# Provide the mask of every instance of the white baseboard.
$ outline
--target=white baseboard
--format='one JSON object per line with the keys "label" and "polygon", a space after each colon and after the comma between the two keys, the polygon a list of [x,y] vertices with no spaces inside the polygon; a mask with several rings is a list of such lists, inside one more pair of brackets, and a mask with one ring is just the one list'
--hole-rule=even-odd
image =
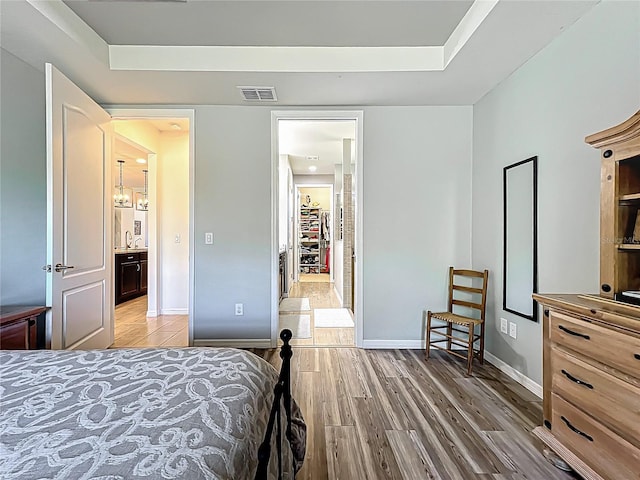
{"label": "white baseboard", "polygon": [[339,301],[340,305],[342,305],[342,296],[341,294],[336,287],[334,282],[334,286],[333,288],[336,295]]}
{"label": "white baseboard", "polygon": [[271,348],[271,339],[194,339],[193,346],[198,347],[219,347],[242,348]]}
{"label": "white baseboard", "polygon": [[165,309],[161,309],[160,312],[163,315],[188,315],[188,308],[169,308]]}
{"label": "white baseboard", "polygon": [[425,345],[423,340],[363,340],[362,348],[367,349],[424,349],[424,345]]}
{"label": "white baseboard", "polygon": [[484,356],[487,361],[495,366],[508,376],[523,386],[540,398],[543,398],[543,390],[542,386],[538,384],[528,377],[503,361],[485,350]]}
{"label": "white baseboard", "polygon": [[156,310],[148,310],[146,314],[147,317],[157,317],[158,315],[158,311]]}

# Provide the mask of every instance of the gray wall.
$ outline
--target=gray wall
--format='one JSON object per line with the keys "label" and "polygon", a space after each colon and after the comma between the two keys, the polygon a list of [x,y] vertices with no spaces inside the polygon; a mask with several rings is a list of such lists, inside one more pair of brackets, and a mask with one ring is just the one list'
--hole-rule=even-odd
{"label": "gray wall", "polygon": [[[473,263],[475,268],[487,268],[491,271],[487,317],[487,350],[536,382],[541,384],[542,358],[541,353],[542,325],[502,311],[502,170],[504,166],[537,155],[539,159],[539,291],[549,293],[598,292],[599,266],[599,208],[600,168],[599,152],[584,143],[585,136],[617,124],[631,116],[640,106],[640,2],[602,2],[474,106],[473,195]],[[500,316],[518,324],[518,339],[513,339],[499,332]]]}
{"label": "gray wall", "polygon": [[395,340],[416,342],[424,337],[422,317],[422,309],[446,310],[448,273],[448,266],[471,267],[470,227],[472,127],[472,106],[454,107],[367,107],[364,114],[364,230],[363,234],[364,250],[364,340]]}
{"label": "gray wall", "polygon": [[[270,304],[271,174],[271,114],[269,109],[260,107],[200,106],[196,108],[195,129],[195,268],[194,339],[270,339]],[[204,245],[204,232],[214,232],[214,245]],[[234,316],[234,303],[244,303],[244,316]]]}
{"label": "gray wall", "polygon": [[46,154],[45,131],[45,86],[43,74],[3,49],[0,49],[0,210],[0,305],[29,304],[45,304],[45,274],[41,269],[46,260]]}
{"label": "gray wall", "polygon": [[[427,305],[445,307],[447,268],[450,264],[470,266],[471,107],[366,107],[364,111],[364,289],[365,339],[404,340],[420,341],[421,335],[421,311]],[[270,109],[261,107],[198,107],[196,111],[195,258],[195,339],[265,339],[270,335]],[[206,231],[214,231],[214,246],[205,246],[201,240]],[[234,303],[244,303],[245,316],[233,316]]]}

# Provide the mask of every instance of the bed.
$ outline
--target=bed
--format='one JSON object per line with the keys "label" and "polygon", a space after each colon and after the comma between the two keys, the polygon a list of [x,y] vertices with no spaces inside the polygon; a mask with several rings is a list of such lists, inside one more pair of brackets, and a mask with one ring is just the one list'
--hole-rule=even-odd
{"label": "bed", "polygon": [[[268,362],[249,352],[228,348],[158,348],[85,351],[0,351],[0,478],[33,479],[205,479],[236,480],[256,478],[260,443],[268,454],[262,467],[268,478],[292,479],[304,459],[305,427],[301,413],[294,401],[287,405],[287,387],[282,382],[289,374],[278,373]],[[274,403],[274,389],[278,384],[284,397]],[[286,414],[289,409],[291,421],[287,429]],[[284,403],[284,412],[277,408]]]}

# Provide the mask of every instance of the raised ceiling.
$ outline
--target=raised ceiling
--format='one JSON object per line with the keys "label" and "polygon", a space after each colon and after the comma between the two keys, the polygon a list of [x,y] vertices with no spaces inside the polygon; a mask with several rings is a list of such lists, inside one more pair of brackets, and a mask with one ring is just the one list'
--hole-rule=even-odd
{"label": "raised ceiling", "polygon": [[214,105],[250,105],[241,96],[236,86],[275,86],[278,101],[267,106],[472,105],[594,6],[599,0],[546,1],[510,0],[447,1],[284,1],[228,2],[188,0],[184,2],[84,1],[64,3],[60,0],[1,1],[0,40],[1,47],[42,71],[46,62],[51,62],[101,104]]}
{"label": "raised ceiling", "polygon": [[192,1],[183,2],[89,1],[65,0],[66,4],[110,45],[140,45],[271,46],[410,46],[443,45],[473,3],[469,0],[423,1]]}

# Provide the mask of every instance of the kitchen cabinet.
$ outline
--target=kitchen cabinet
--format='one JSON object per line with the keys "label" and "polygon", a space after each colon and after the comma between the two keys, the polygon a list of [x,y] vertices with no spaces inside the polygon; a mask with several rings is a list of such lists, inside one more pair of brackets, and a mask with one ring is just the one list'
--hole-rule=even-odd
{"label": "kitchen cabinet", "polygon": [[147,251],[142,252],[130,252],[116,253],[115,260],[115,304],[117,305],[125,301],[147,294]]}

